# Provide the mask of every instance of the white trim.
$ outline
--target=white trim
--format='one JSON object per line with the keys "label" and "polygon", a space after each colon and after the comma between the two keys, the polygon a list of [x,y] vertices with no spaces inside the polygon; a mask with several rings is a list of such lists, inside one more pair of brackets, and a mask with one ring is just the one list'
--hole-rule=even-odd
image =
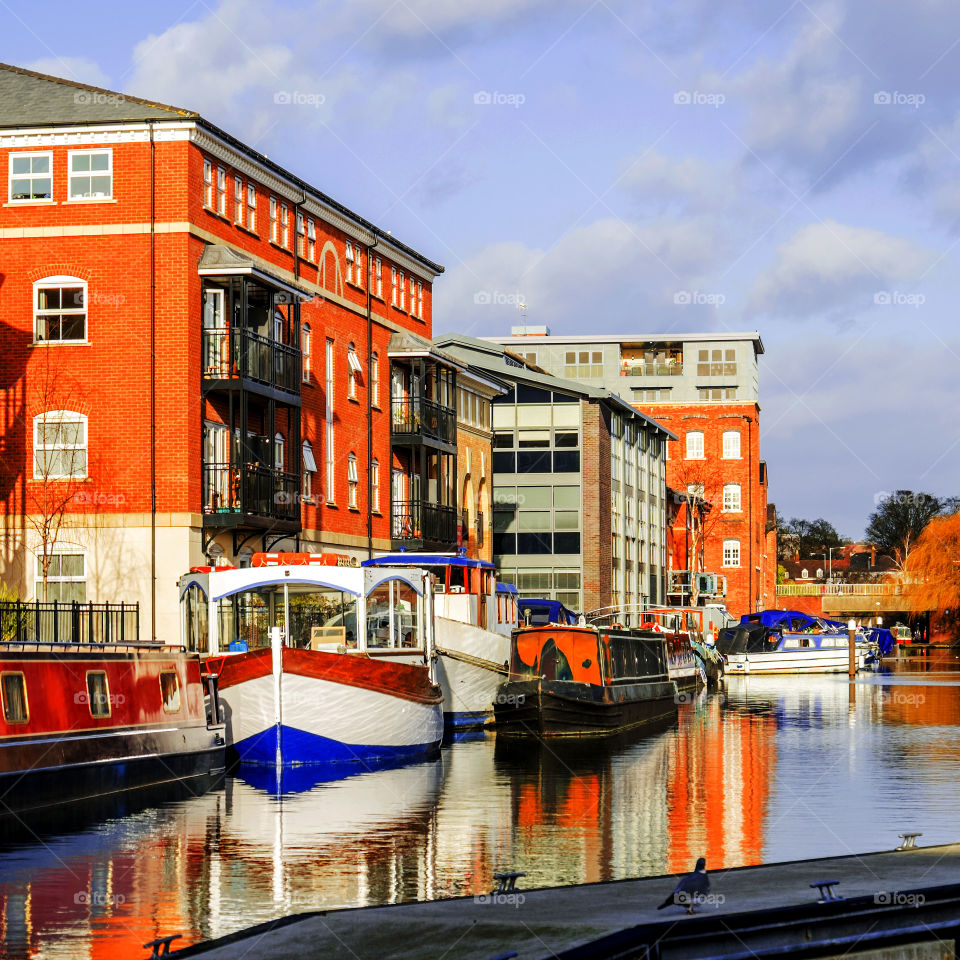
{"label": "white trim", "polygon": [[[67,200],[71,202],[81,201],[92,202],[106,202],[114,199],[114,172],[112,147],[95,147],[69,150],[67,156]],[[74,195],[72,189],[72,182],[74,178],[82,178],[87,177],[92,181],[95,176],[108,176],[110,183],[110,193],[102,195]],[[106,154],[108,158],[108,166],[106,171],[74,171],[72,165],[75,157]]]}
{"label": "white trim", "polygon": [[[75,411],[55,410],[38,414],[33,417],[32,444],[32,479],[44,482],[71,479],[86,479],[89,475],[89,466],[88,462],[89,446],[88,417]],[[81,449],[83,453],[83,473],[75,472],[59,474],[48,472],[37,474],[37,455],[39,451],[56,451],[58,450],[73,451],[74,457]],[[39,439],[38,428],[42,425],[63,423],[78,424],[83,428],[76,444],[42,444]]]}

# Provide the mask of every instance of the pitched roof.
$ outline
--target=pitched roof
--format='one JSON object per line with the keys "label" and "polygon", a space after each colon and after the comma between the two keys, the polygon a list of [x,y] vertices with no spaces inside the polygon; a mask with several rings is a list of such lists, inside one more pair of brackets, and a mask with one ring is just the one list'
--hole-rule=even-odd
{"label": "pitched roof", "polygon": [[197,119],[198,115],[194,112],[5,64],[0,63],[0,127],[35,126],[40,124],[55,125],[79,125],[95,123],[143,121],[153,119]]}

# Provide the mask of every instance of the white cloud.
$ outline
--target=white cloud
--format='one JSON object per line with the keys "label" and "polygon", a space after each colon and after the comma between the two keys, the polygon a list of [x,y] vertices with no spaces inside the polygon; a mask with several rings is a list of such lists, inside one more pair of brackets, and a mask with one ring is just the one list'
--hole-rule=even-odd
{"label": "white cloud", "polygon": [[751,305],[756,311],[794,317],[825,315],[835,318],[845,311],[856,313],[871,306],[877,293],[889,291],[891,284],[909,284],[916,281],[933,260],[931,253],[912,241],[877,230],[846,225],[832,219],[804,226],[777,249],[774,263],[756,277],[751,294]]}

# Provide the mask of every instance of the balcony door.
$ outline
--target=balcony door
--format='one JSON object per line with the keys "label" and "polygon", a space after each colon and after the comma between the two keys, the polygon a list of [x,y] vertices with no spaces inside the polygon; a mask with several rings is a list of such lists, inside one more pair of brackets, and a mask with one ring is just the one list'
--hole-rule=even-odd
{"label": "balcony door", "polygon": [[205,288],[203,295],[203,327],[205,371],[208,375],[229,376],[228,366],[229,354],[226,334],[225,299],[225,290],[217,288]]}
{"label": "balcony door", "polygon": [[205,506],[214,512],[221,511],[230,507],[229,484],[230,453],[229,448],[229,430],[225,425],[205,420],[204,427],[204,440],[203,457],[205,480]]}

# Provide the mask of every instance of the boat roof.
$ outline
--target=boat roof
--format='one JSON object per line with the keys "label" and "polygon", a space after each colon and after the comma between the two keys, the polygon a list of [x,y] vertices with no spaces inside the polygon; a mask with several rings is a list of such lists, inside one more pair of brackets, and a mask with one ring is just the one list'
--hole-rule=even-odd
{"label": "boat roof", "polygon": [[515,585],[498,581],[495,592],[508,594],[517,595],[518,591]]}
{"label": "boat roof", "polygon": [[495,565],[491,562],[454,554],[429,554],[410,552],[396,552],[362,561],[360,566],[392,566],[396,565],[433,566],[437,565],[489,569],[495,569]]}

